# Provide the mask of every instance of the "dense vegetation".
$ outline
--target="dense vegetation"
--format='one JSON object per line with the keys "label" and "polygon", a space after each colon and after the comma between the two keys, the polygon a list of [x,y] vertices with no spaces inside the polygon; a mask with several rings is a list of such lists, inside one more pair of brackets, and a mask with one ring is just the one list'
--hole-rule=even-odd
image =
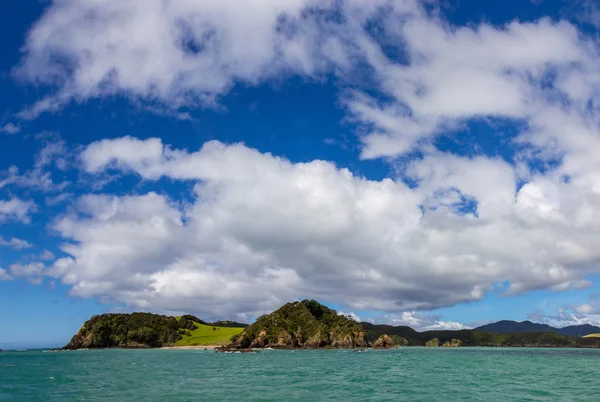
{"label": "dense vegetation", "polygon": [[409,327],[401,326],[378,325],[362,322],[362,326],[366,333],[367,339],[371,344],[383,334],[396,335],[406,339],[411,346],[426,346],[427,342],[431,341],[428,346],[432,346],[436,344],[440,346],[460,346],[467,346],[546,347],[600,347],[600,338],[567,336],[550,332],[494,333],[477,330],[441,331],[432,331],[418,332]]}
{"label": "dense vegetation", "polygon": [[239,335],[232,339],[233,343],[228,347],[241,349],[245,348],[280,347],[286,347],[290,348],[301,347],[317,348],[326,347],[338,347],[347,348],[367,346],[367,342],[360,324],[348,317],[339,314],[335,311],[313,300],[305,300],[301,302],[288,303],[271,314],[261,316],[255,323],[249,326]]}
{"label": "dense vegetation", "polygon": [[[121,347],[158,347],[168,345],[184,346],[199,345],[225,345],[230,343],[228,347],[240,349],[270,347],[293,348],[321,348],[325,347],[344,348],[363,347],[371,345],[375,347],[420,346],[444,346],[448,347],[469,346],[552,347],[600,347],[600,336],[569,336],[551,331],[541,332],[529,332],[537,324],[525,322],[520,327],[524,331],[508,333],[484,331],[480,329],[452,331],[432,331],[418,332],[407,326],[378,325],[367,323],[358,323],[349,317],[343,316],[311,299],[287,304],[270,314],[261,316],[250,326],[229,321],[207,323],[192,315],[171,317],[147,313],[117,314],[106,314],[95,316],[88,320],[65,347],[65,349]],[[594,326],[563,327],[568,332],[593,330]],[[510,328],[510,322],[499,322],[496,328]]]}
{"label": "dense vegetation", "polygon": [[218,327],[237,328],[244,328],[248,326],[248,324],[241,323],[233,321],[225,320],[218,320],[220,321],[213,322],[211,325]]}
{"label": "dense vegetation", "polygon": [[233,328],[223,328],[207,323],[192,315],[185,315],[178,318],[147,313],[133,313],[131,314],[106,314],[95,316],[88,320],[65,347],[65,349],[122,347],[160,347],[166,345],[204,345],[214,341],[216,345],[227,343],[232,335],[241,332],[241,329]]}

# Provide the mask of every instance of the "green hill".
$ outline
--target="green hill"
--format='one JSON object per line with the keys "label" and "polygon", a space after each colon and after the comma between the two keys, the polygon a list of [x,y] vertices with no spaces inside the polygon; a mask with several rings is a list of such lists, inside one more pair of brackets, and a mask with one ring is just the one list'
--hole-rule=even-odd
{"label": "green hill", "polygon": [[[81,328],[64,348],[65,349],[128,347],[139,347],[184,346],[207,345],[222,345],[228,343],[233,335],[239,334],[244,328],[214,326],[191,315],[186,315],[179,317],[173,317],[147,313],[133,313],[129,314],[108,314],[98,315],[85,322]],[[237,325],[243,324],[233,323]]]}
{"label": "green hill", "polygon": [[288,303],[272,313],[258,318],[255,323],[244,329],[233,341],[228,347],[238,349],[271,347],[282,348],[296,348],[300,347],[313,348],[331,347],[338,348],[350,348],[367,346],[368,344],[360,324],[348,317],[339,314],[335,311],[313,300],[306,300],[299,302]]}
{"label": "green hill", "polygon": [[187,331],[182,336],[175,344],[175,346],[191,346],[214,345],[225,345],[231,342],[232,337],[242,332],[244,328],[236,327],[220,327],[209,325],[195,323],[195,329]]}

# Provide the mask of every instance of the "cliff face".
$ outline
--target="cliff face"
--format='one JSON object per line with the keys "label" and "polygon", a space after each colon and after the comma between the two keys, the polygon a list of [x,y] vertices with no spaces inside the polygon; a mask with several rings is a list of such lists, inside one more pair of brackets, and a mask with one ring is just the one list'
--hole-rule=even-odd
{"label": "cliff face", "polygon": [[305,300],[301,302],[288,303],[273,313],[258,318],[255,323],[247,327],[228,347],[238,349],[271,347],[288,348],[321,348],[325,347],[344,348],[364,347],[368,345],[364,332],[359,323],[347,317],[343,316],[313,300]]}

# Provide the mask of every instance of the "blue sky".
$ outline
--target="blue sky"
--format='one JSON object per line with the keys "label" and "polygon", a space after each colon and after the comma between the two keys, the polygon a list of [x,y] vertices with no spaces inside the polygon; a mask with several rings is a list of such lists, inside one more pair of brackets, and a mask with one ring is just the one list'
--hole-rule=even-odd
{"label": "blue sky", "polygon": [[469,327],[499,319],[532,320],[559,326],[600,322],[598,306],[600,170],[595,151],[600,145],[600,51],[597,26],[600,14],[593,2],[539,1],[430,1],[396,0],[323,2],[266,0],[258,9],[246,3],[133,1],[26,1],[1,4],[0,124],[0,348],[62,345],[93,314],[120,311],[149,311],[168,314],[193,313],[207,320],[225,318],[248,321],[292,299],[314,298],[366,320],[412,326],[418,329]]}

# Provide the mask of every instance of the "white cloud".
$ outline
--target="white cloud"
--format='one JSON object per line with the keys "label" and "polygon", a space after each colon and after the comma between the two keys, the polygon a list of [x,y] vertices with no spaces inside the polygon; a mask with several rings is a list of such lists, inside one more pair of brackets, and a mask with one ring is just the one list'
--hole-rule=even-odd
{"label": "white cloud", "polygon": [[33,262],[35,263],[30,263],[25,265],[17,264],[13,264],[9,266],[9,270],[10,274],[16,277],[23,277],[38,276],[42,275],[45,268],[44,264],[37,262]]}
{"label": "white cloud", "polygon": [[29,248],[33,247],[30,243],[24,240],[16,238],[12,238],[9,240],[5,240],[1,235],[0,238],[0,246],[8,246],[18,250]]}
{"label": "white cloud", "polygon": [[[196,181],[192,203],[179,203],[154,193],[136,196],[89,195],[81,198],[74,212],[58,220],[53,227],[67,241],[62,250],[70,255],[55,262],[50,274],[73,286],[72,295],[83,297],[99,296],[138,307],[178,311],[194,308],[200,312],[227,315],[240,312],[248,316],[266,311],[288,300],[301,297],[328,298],[356,310],[402,311],[428,309],[481,299],[497,282],[510,281],[510,294],[551,288],[557,291],[588,286],[584,276],[598,271],[600,228],[596,227],[596,194],[581,186],[545,176],[535,177],[517,192],[514,168],[499,159],[467,158],[433,152],[407,169],[419,183],[412,189],[399,180],[370,181],[323,161],[296,164],[240,145],[226,145],[213,140],[194,153],[169,148],[156,139],[142,140],[128,137],[91,143],[81,154],[82,167],[91,175],[113,170],[136,173],[146,180],[165,178]],[[439,320],[439,326],[449,328],[456,324]],[[549,195],[565,197],[565,203]],[[463,209],[466,200],[473,204]]]}
{"label": "white cloud", "polygon": [[[28,34],[22,62],[16,72],[17,76],[29,81],[48,84],[56,89],[53,95],[40,101],[23,115],[33,117],[44,111],[61,109],[66,103],[119,94],[143,101],[162,114],[156,102],[169,109],[212,105],[237,82],[252,85],[293,74],[316,79],[330,73],[337,75],[341,86],[352,86],[343,98],[351,118],[363,126],[363,158],[393,157],[421,146],[440,133],[461,129],[468,120],[487,117],[517,119],[534,125],[544,120],[537,118],[556,107],[576,111],[580,117],[587,113],[585,106],[600,93],[600,59],[592,39],[569,22],[546,19],[525,23],[514,21],[501,27],[485,24],[457,27],[422,8],[420,2],[409,0],[354,1],[270,0],[256,7],[253,2],[233,3],[214,0],[201,2],[181,0],[170,2],[129,0],[117,2],[102,0],[91,2],[67,0],[53,3]],[[366,95],[361,86],[367,73],[369,94],[374,87],[387,101]],[[403,56],[399,60],[386,56],[384,46],[395,46]],[[539,138],[522,137],[537,144],[549,140],[546,133]],[[368,30],[376,25],[379,35]]]}
{"label": "white cloud", "polygon": [[530,319],[556,327],[561,328],[568,326],[589,324],[590,325],[600,326],[600,307],[596,299],[591,299],[588,302],[577,305],[567,305],[558,309],[555,314],[548,314],[538,311],[529,315]]}
{"label": "white cloud", "polygon": [[[25,112],[24,117],[63,107],[67,103],[118,94],[175,109],[212,105],[238,81],[250,85],[292,74],[315,78],[333,71],[344,85],[353,85],[341,98],[350,116],[362,128],[363,158],[394,157],[418,147],[423,155],[398,169],[418,184],[412,189],[400,180],[369,181],[323,160],[297,164],[241,146],[209,141],[197,153],[171,149],[158,139],[140,140],[130,137],[94,142],[80,154],[87,173],[130,172],[150,181],[165,177],[196,182],[193,202],[181,204],[156,193],[134,196],[82,196],[76,210],[56,221],[55,228],[69,243],[62,248],[70,256],[56,261],[50,273],[73,286],[72,294],[85,297],[99,296],[141,307],[251,315],[300,296],[334,299],[354,309],[397,311],[427,309],[480,299],[497,282],[510,281],[509,295],[536,289],[581,289],[590,285],[586,275],[600,272],[600,165],[595,151],[600,148],[599,112],[600,62],[596,42],[569,23],[543,19],[530,23],[512,22],[500,28],[484,24],[459,28],[425,11],[412,1],[334,2],[303,0],[235,4],[221,1],[62,1],[53,3],[29,33],[17,76],[56,88],[54,93]],[[517,166],[499,158],[465,157],[439,152],[429,144],[436,135],[466,129],[466,122],[492,117],[524,123],[515,140]],[[26,222],[29,208],[0,201],[0,220],[13,216]],[[357,83],[366,72],[356,65],[366,66],[378,96],[368,96]],[[404,60],[390,59],[382,49],[382,42],[400,47]],[[42,168],[58,154],[49,151],[39,160]],[[451,327],[459,324],[437,320],[426,327]],[[381,31],[381,39],[364,28],[375,23]],[[340,19],[320,18],[334,8]],[[21,176],[14,169],[5,185]],[[555,164],[542,174],[534,167]]]}
{"label": "white cloud", "polygon": [[330,59],[317,49],[322,45],[339,62],[345,58],[338,50],[339,44],[335,39],[321,41],[316,18],[308,18],[305,14],[319,14],[314,9],[330,9],[333,1],[298,0],[284,1],[280,0],[236,2],[180,0],[166,3],[158,0],[150,0],[143,3],[134,0],[82,2],[70,0],[53,3],[28,34],[25,46],[26,55],[16,74],[28,80],[55,85],[59,88],[55,95],[41,100],[22,116],[33,117],[46,110],[56,110],[72,99],[79,100],[119,93],[138,98],[157,100],[176,107],[193,104],[212,105],[215,97],[227,91],[236,80],[252,84],[288,71],[310,76],[323,68]]}
{"label": "white cloud", "polygon": [[0,128],[0,132],[3,133],[5,133],[10,135],[18,133],[21,130],[20,127],[12,123],[9,123]]}
{"label": "white cloud", "polygon": [[422,140],[428,140],[438,134],[462,128],[465,122],[475,118],[494,117],[528,120],[547,104],[552,104],[548,98],[552,96],[551,90],[542,89],[552,81],[551,74],[556,71],[559,83],[563,73],[572,72],[574,63],[590,63],[586,44],[581,40],[575,27],[565,22],[554,23],[547,20],[530,23],[513,22],[501,28],[484,25],[473,27],[454,27],[436,19],[417,16],[404,24],[396,23],[393,15],[387,20],[390,35],[394,34],[397,41],[405,44],[409,64],[387,63],[377,68],[380,75],[380,90],[391,99],[384,104],[359,93],[346,100],[350,112],[360,121],[369,125],[362,157],[367,158],[398,155],[417,147]]}
{"label": "white cloud", "polygon": [[0,173],[0,189],[7,186],[14,186],[35,189],[48,192],[51,191],[61,191],[70,184],[65,181],[57,183],[53,180],[51,168],[55,168],[58,171],[63,171],[67,169],[70,155],[63,140],[54,136],[49,139],[36,155],[33,168],[20,174],[17,166],[11,166],[5,171]]}
{"label": "white cloud", "polygon": [[418,331],[447,330],[454,330],[469,329],[470,327],[458,322],[447,321],[443,321],[441,316],[432,314],[425,314],[413,311],[406,311],[399,314],[386,315],[386,316],[377,318],[375,321],[379,323],[385,323],[396,326],[408,326]]}
{"label": "white cloud", "polygon": [[42,277],[46,275],[46,267],[43,263],[37,262],[33,262],[26,264],[13,264],[9,266],[8,271],[8,275],[7,279],[23,278],[33,285],[40,285],[43,281]]}
{"label": "white cloud", "polygon": [[357,322],[362,322],[362,319],[358,315],[353,312],[345,313],[347,312],[340,311],[339,310],[338,315],[342,315],[348,317]]}
{"label": "white cloud", "polygon": [[14,197],[7,200],[0,200],[0,223],[9,220],[16,220],[25,223],[30,223],[30,213],[35,210],[35,204],[31,201],[25,201]]}
{"label": "white cloud", "polygon": [[40,260],[45,261],[51,261],[56,259],[56,256],[52,252],[48,250],[44,250],[40,256],[39,257]]}
{"label": "white cloud", "polygon": [[13,277],[9,274],[8,273],[5,269],[1,268],[0,269],[0,281],[8,281],[13,279]]}

